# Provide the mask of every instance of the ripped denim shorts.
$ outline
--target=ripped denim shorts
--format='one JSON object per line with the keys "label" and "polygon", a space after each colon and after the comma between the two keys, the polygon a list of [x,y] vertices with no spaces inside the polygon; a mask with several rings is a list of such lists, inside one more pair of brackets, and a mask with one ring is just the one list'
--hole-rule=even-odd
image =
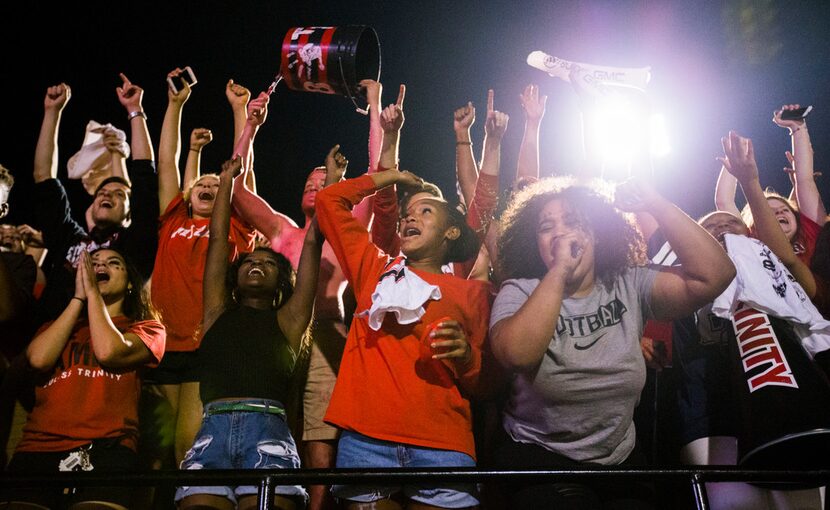
{"label": "ripped denim shorts", "polygon": [[[296,445],[287,425],[282,405],[278,401],[261,399],[246,399],[231,401],[218,401],[205,404],[202,423],[193,445],[186,454],[179,468],[188,470],[207,469],[261,469],[300,468],[300,460]],[[207,494],[225,497],[235,505],[238,497],[258,494],[258,486],[223,487],[219,486],[184,486],[177,489],[175,499],[177,503],[188,495]],[[307,494],[301,486],[277,486],[274,493],[296,499],[307,499]]]}

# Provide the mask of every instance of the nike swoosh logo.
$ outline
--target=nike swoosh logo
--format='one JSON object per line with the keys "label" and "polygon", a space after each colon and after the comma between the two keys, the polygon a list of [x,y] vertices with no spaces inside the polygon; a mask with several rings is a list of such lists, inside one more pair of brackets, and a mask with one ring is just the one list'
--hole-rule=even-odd
{"label": "nike swoosh logo", "polygon": [[573,346],[578,350],[586,350],[590,348],[594,345],[608,333],[606,332],[598,336],[595,340],[588,344],[583,346],[576,344]]}

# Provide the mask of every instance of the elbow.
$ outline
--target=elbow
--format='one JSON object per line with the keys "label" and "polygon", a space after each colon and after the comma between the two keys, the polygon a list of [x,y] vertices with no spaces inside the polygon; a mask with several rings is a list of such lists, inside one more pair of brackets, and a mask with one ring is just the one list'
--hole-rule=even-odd
{"label": "elbow", "polygon": [[497,342],[493,342],[492,348],[493,356],[501,367],[505,370],[511,372],[527,372],[532,370],[538,365],[539,360],[507,348],[499,346]]}
{"label": "elbow", "polygon": [[33,369],[39,372],[46,372],[50,370],[55,365],[54,361],[46,359],[45,357],[31,350],[27,350],[26,355],[29,366]]}

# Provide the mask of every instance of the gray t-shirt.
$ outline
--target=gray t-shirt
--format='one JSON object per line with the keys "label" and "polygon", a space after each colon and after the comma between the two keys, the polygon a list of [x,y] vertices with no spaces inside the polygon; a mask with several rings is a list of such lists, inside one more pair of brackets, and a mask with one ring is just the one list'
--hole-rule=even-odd
{"label": "gray t-shirt", "polygon": [[[650,267],[634,267],[618,278],[610,290],[598,282],[590,294],[583,298],[568,298],[563,301],[555,334],[536,372],[513,374],[510,396],[504,410],[503,427],[515,441],[535,444],[576,461],[615,465],[626,459],[633,449],[635,442],[633,414],[645,382],[646,370],[639,344],[645,320],[651,318],[651,288],[658,270]],[[504,282],[492,307],[490,327],[513,314],[524,304],[541,281],[537,279],[512,279]]]}

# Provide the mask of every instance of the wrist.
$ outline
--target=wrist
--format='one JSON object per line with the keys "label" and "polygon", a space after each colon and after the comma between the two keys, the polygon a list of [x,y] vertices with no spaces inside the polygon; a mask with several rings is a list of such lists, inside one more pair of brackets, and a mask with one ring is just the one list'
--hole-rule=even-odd
{"label": "wrist", "polygon": [[141,117],[145,120],[147,119],[147,115],[145,113],[142,109],[138,109],[129,112],[127,117],[129,121],[131,121],[135,118],[137,117]]}
{"label": "wrist", "polygon": [[201,148],[197,148],[191,147],[190,146],[189,151],[196,152],[198,154],[200,154],[202,149]]}
{"label": "wrist", "polygon": [[77,296],[73,296],[70,301],[77,300],[81,302],[82,304],[86,304],[86,299],[83,297]]}
{"label": "wrist", "polygon": [[456,129],[455,132],[456,137],[456,141],[467,142],[471,140],[470,129],[468,128],[463,128],[461,129]]}

